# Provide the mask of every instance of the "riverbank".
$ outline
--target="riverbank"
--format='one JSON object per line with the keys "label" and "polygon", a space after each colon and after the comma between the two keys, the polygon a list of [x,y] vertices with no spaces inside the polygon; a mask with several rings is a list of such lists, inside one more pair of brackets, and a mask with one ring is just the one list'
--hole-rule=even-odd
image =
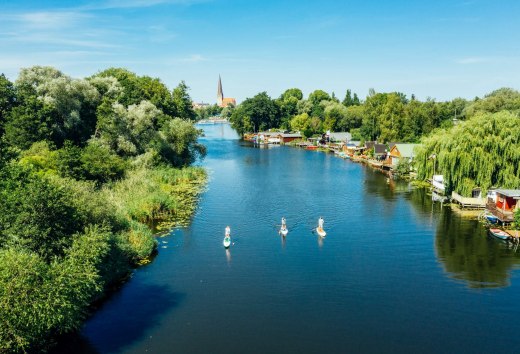
{"label": "riverbank", "polygon": [[[28,207],[43,211],[41,215],[32,214],[26,223],[40,223],[55,215],[57,219],[52,221],[53,227],[62,229],[72,222],[77,231],[69,236],[73,241],[71,246],[65,249],[62,255],[46,261],[45,256],[29,250],[13,247],[0,250],[0,316],[2,323],[0,330],[0,351],[11,352],[35,351],[49,348],[58,336],[78,330],[89,313],[113,291],[119,289],[136,267],[149,263],[157,250],[156,231],[188,224],[197,207],[199,194],[203,191],[207,178],[206,171],[200,167],[177,168],[163,166],[152,168],[140,168],[128,171],[125,179],[105,184],[101,189],[91,182],[74,180],[53,175],[40,175],[13,167],[13,171],[3,171],[0,194],[6,202],[2,209],[8,213],[3,218],[9,218],[9,211],[16,212],[11,202],[19,199],[18,195],[24,196]],[[41,240],[35,245],[43,249],[53,246],[55,239]]]}

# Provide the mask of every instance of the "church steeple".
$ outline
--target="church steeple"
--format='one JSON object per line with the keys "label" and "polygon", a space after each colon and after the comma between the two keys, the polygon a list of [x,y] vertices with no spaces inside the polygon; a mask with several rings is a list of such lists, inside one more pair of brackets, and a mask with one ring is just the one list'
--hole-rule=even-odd
{"label": "church steeple", "polygon": [[217,92],[217,103],[220,107],[222,105],[224,97],[222,87],[221,78],[219,74],[219,78]]}

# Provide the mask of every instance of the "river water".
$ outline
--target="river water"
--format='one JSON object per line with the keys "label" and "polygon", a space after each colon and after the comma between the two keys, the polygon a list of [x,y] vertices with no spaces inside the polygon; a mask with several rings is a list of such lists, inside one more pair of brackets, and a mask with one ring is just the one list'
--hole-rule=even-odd
{"label": "river water", "polygon": [[[132,278],[88,320],[79,336],[60,343],[56,352],[105,353],[419,353],[514,353],[520,350],[520,311],[517,304],[520,294],[519,264],[520,253],[489,237],[479,223],[432,202],[425,190],[411,188],[408,183],[394,181],[366,166],[341,159],[329,154],[286,147],[259,149],[240,141],[228,124],[203,125],[206,135],[201,141],[208,146],[208,155],[202,163],[209,170],[210,180],[190,227],[176,230],[160,240],[159,254],[153,263],[135,271]],[[324,217],[327,236],[323,240],[312,232],[320,215]],[[230,225],[233,243],[228,252],[221,246],[225,225]],[[289,233],[284,239],[278,235],[278,225],[282,216],[286,216]]]}

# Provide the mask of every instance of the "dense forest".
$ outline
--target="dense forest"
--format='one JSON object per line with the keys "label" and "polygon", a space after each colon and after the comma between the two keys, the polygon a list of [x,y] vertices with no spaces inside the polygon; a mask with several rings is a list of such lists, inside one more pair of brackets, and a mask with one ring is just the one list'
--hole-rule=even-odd
{"label": "dense forest", "polygon": [[435,163],[436,173],[445,175],[448,194],[453,190],[468,197],[474,187],[480,187],[485,192],[489,187],[520,188],[520,92],[507,88],[496,90],[483,97],[470,100],[458,98],[445,102],[437,102],[431,98],[421,102],[413,96],[409,99],[403,93],[377,93],[372,89],[363,101],[348,89],[342,101],[321,90],[314,91],[305,100],[301,90],[293,88],[287,90],[278,98],[272,99],[264,92],[246,100],[232,110],[230,118],[234,128],[240,133],[254,132],[275,128],[299,131],[306,137],[328,131],[347,131],[352,133],[353,140],[376,140],[383,143],[394,142],[421,143],[414,163],[420,179],[432,178]]}
{"label": "dense forest", "polygon": [[158,79],[138,75],[123,69],[111,68],[84,79],[74,79],[51,67],[36,67],[22,69],[14,84],[0,74],[0,352],[17,352],[39,350],[49,345],[53,337],[79,328],[87,313],[90,304],[123,279],[135,265],[147,261],[157,247],[150,225],[160,223],[186,223],[195,207],[195,201],[206,177],[204,169],[189,166],[197,159],[205,155],[205,147],[197,142],[200,133],[192,124],[197,117],[184,81],[171,91]]}

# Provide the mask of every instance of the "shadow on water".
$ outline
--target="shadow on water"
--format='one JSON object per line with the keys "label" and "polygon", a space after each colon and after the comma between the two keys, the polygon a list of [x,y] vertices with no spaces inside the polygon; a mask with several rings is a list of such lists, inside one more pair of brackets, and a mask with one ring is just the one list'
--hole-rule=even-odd
{"label": "shadow on water", "polygon": [[437,229],[435,246],[438,258],[442,263],[446,272],[455,279],[464,280],[472,288],[491,288],[506,287],[510,285],[511,270],[520,263],[520,253],[506,246],[507,244],[491,238],[487,234],[486,229],[478,221],[461,217],[454,213],[448,211],[441,215]]}
{"label": "shadow on water", "polygon": [[[90,354],[95,353],[110,353],[123,351],[125,347],[130,346],[135,342],[142,341],[148,331],[159,324],[161,317],[180,304],[184,297],[183,294],[171,291],[168,286],[150,285],[148,284],[129,291],[120,291],[110,298],[102,307],[102,311],[100,311],[86,322],[81,334],[71,334],[63,337],[51,352],[55,354],[78,353]],[[96,338],[95,342],[88,341],[88,337]],[[95,332],[96,336],[90,336],[91,332]]]}

